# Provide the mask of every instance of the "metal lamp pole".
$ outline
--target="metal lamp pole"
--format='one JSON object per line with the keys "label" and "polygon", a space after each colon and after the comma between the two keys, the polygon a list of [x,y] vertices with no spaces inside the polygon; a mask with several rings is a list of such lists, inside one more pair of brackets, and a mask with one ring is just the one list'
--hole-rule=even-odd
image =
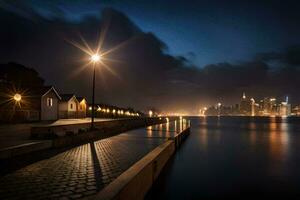
{"label": "metal lamp pole", "polygon": [[100,61],[100,55],[96,54],[91,56],[91,59],[93,63],[93,78],[92,82],[93,80],[92,93],[92,108],[91,125],[91,130],[94,130],[95,128],[94,123],[95,107],[95,70],[97,62]]}
{"label": "metal lamp pole", "polygon": [[93,65],[93,77],[92,92],[92,109],[91,124],[91,130],[94,130],[95,126],[94,128],[94,123],[95,107],[95,62]]}

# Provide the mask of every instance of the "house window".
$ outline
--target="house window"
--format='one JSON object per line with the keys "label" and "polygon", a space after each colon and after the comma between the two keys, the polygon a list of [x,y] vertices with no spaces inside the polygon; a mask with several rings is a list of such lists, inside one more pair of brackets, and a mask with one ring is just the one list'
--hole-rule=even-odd
{"label": "house window", "polygon": [[47,98],[47,105],[48,107],[52,107],[53,105],[53,98]]}
{"label": "house window", "polygon": [[73,104],[71,103],[70,105],[70,109],[73,109]]}

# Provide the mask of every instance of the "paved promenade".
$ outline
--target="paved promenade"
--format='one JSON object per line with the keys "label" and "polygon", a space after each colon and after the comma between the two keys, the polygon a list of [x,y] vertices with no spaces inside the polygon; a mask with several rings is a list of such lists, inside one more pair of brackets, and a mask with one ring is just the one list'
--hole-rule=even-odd
{"label": "paved promenade", "polygon": [[170,137],[172,137],[182,129],[182,124],[178,122],[152,126],[145,128],[129,131],[119,135],[79,146],[59,154],[48,159],[37,162],[0,178],[0,199],[77,199],[92,195],[101,190],[123,172],[153,149],[163,143]]}
{"label": "paved promenade", "polygon": [[[54,122],[44,122],[30,123],[18,124],[0,125],[0,149],[1,149],[17,145],[33,142],[30,138],[30,130],[32,126],[51,126],[62,125],[77,124],[86,123],[90,122],[91,118],[85,118],[81,119],[61,119]],[[97,118],[96,117],[95,122],[104,121],[109,121],[114,120],[116,119],[101,118]]]}

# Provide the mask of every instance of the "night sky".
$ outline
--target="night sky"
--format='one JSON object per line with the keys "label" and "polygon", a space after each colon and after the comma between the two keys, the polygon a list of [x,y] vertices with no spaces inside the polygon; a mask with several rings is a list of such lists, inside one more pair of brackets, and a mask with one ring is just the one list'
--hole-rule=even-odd
{"label": "night sky", "polygon": [[85,54],[66,41],[80,41],[81,34],[93,48],[103,27],[109,25],[103,49],[109,49],[123,42],[127,41],[123,46],[109,55],[112,60],[107,63],[114,73],[101,69],[98,75],[97,90],[97,101],[125,106],[130,106],[142,109],[153,106],[166,111],[196,111],[199,107],[220,102],[227,104],[236,104],[243,92],[258,99],[268,95],[283,99],[288,94],[293,104],[300,103],[299,83],[300,59],[300,4],[295,1],[215,1],[197,1],[153,0],[149,1],[135,0],[106,0],[66,1],[52,0],[47,1],[29,0],[25,1],[0,1],[0,20],[1,24],[0,35],[0,63],[13,61],[35,69],[45,78],[47,84],[53,84],[61,92],[72,92],[90,97],[90,84],[91,71],[88,67],[80,71]]}

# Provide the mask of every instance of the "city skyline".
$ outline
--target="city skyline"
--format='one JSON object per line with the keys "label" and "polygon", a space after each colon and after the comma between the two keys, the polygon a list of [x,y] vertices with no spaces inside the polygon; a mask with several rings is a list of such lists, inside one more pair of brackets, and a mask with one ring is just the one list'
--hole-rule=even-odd
{"label": "city skyline", "polygon": [[201,116],[210,115],[215,116],[219,115],[248,116],[276,116],[287,117],[292,115],[296,116],[300,115],[299,108],[299,104],[291,105],[289,101],[289,97],[287,96],[281,100],[274,98],[274,96],[269,97],[265,97],[256,101],[254,97],[248,97],[244,91],[240,98],[240,101],[229,105],[224,105],[220,102],[216,103],[213,105],[203,107],[199,109],[199,115]]}

